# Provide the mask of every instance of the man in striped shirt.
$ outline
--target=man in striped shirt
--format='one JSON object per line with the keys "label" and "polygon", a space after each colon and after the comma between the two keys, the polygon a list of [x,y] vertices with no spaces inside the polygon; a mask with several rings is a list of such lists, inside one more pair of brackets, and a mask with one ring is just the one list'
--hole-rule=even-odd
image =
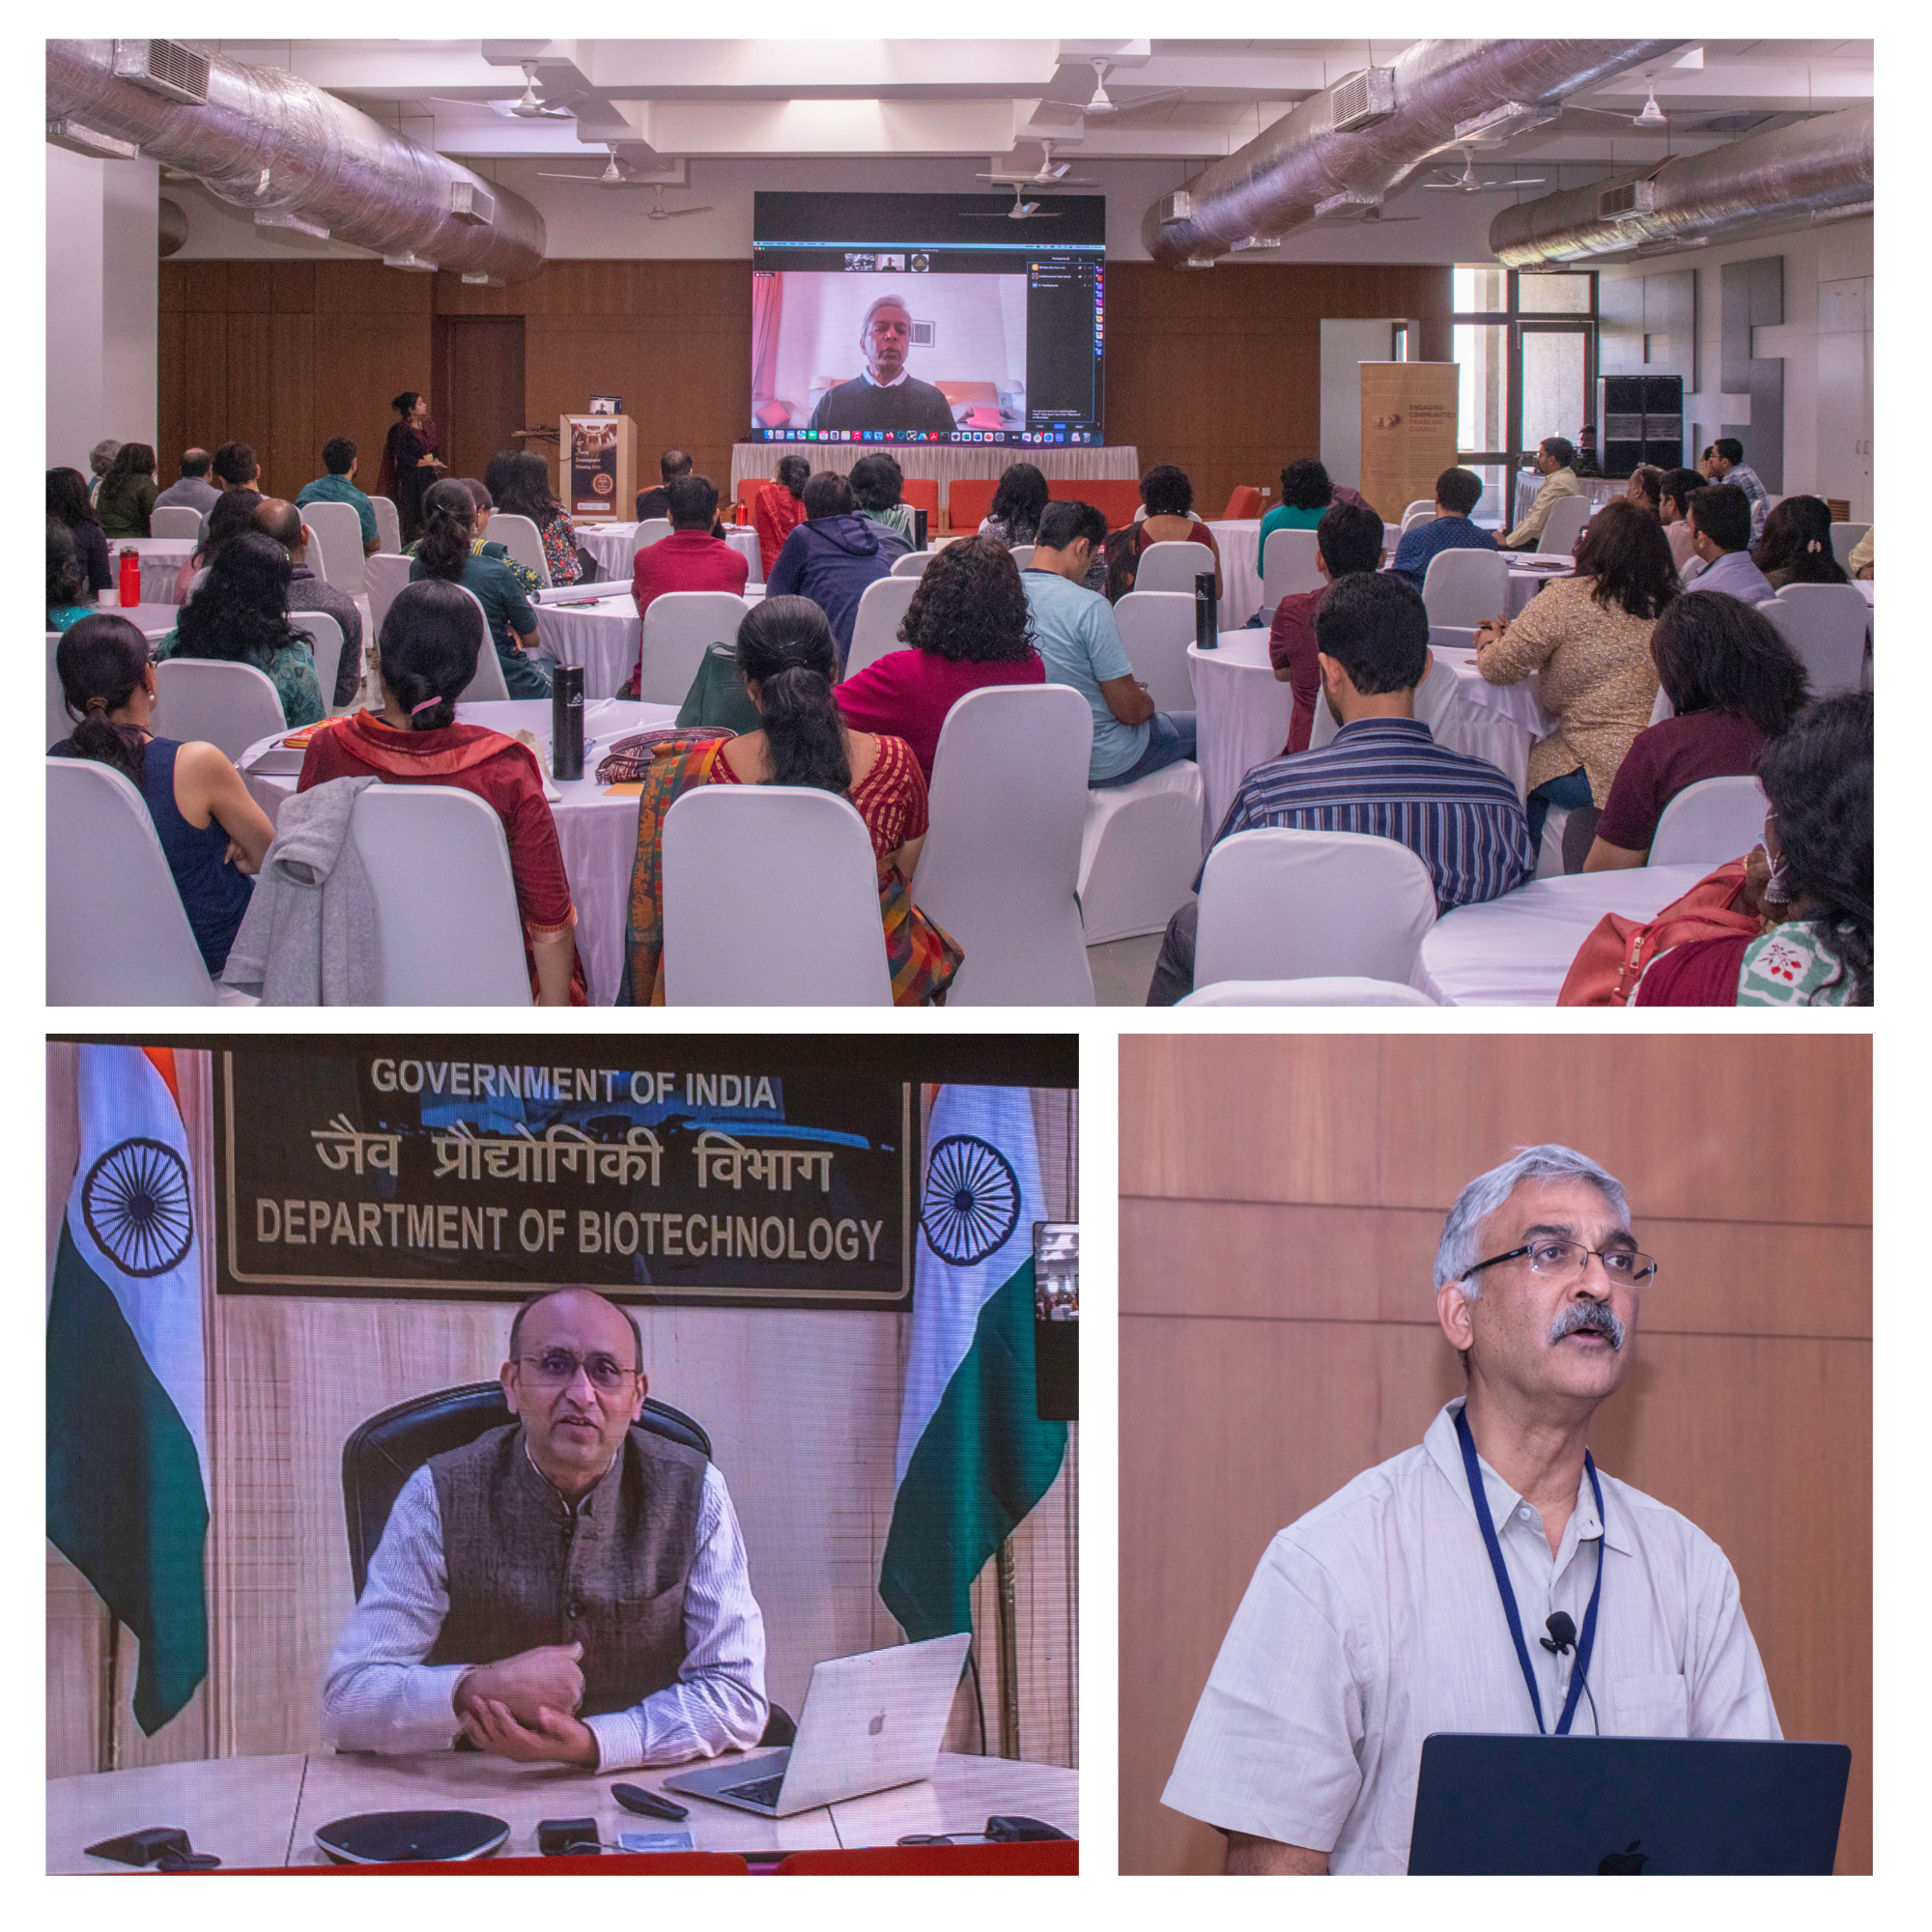
{"label": "man in striped shirt", "polygon": [[[1359,573],[1336,581],[1316,616],[1322,692],[1341,727],[1326,746],[1265,762],[1247,773],[1216,838],[1269,827],[1347,832],[1390,838],[1409,846],[1429,866],[1439,911],[1502,895],[1530,879],[1536,859],[1521,801],[1509,778],[1490,763],[1442,749],[1414,715],[1414,694],[1429,668],[1428,618],[1421,597],[1407,582],[1387,573]],[[1191,901],[1171,919],[1150,986],[1148,1005],[1173,1005],[1192,990],[1198,902]]]}

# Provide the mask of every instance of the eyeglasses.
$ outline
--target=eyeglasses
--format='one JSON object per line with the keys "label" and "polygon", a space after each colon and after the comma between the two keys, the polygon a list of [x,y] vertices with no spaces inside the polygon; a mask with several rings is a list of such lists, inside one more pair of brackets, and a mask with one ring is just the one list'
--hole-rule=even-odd
{"label": "eyeglasses", "polygon": [[1634,1248],[1593,1250],[1579,1242],[1554,1237],[1541,1238],[1476,1264],[1464,1271],[1464,1279],[1488,1267],[1527,1256],[1532,1273],[1548,1278],[1560,1278],[1587,1270],[1588,1258],[1597,1257],[1609,1280],[1633,1286],[1645,1285],[1654,1279],[1658,1265],[1654,1258]]}
{"label": "eyeglasses", "polygon": [[539,1387],[559,1388],[572,1383],[581,1368],[595,1388],[608,1393],[619,1391],[639,1371],[623,1366],[609,1353],[597,1353],[582,1359],[568,1350],[551,1350],[538,1356],[523,1356],[518,1358],[530,1372],[530,1380]]}

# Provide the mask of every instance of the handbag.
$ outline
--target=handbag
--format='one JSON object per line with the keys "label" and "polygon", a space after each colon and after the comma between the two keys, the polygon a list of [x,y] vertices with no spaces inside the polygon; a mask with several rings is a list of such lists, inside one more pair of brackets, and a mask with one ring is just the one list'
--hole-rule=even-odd
{"label": "handbag", "polygon": [[1712,872],[1646,923],[1613,913],[1605,915],[1578,948],[1556,1002],[1559,1007],[1627,1007],[1633,1002],[1642,973],[1659,954],[1676,946],[1697,941],[1745,936],[1756,938],[1763,927],[1757,915],[1733,909],[1746,881],[1747,861],[1740,857]]}
{"label": "handbag", "polygon": [[683,700],[675,721],[678,727],[720,726],[739,736],[762,729],[762,722],[739,676],[734,644],[715,641],[707,646],[698,669]]}

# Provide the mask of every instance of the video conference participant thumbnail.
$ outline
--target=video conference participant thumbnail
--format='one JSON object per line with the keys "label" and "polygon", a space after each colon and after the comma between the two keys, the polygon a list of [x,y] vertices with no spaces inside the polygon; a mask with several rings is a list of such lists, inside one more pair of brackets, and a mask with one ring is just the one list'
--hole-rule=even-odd
{"label": "video conference participant thumbnail", "polygon": [[904,366],[911,343],[912,320],[909,308],[899,297],[890,294],[876,298],[864,312],[858,339],[867,365],[859,376],[827,390],[812,412],[808,427],[818,432],[850,430],[950,435],[956,424],[943,390],[909,374]]}
{"label": "video conference participant thumbnail", "polygon": [[742,1535],[722,1473],[695,1450],[632,1429],[647,1391],[639,1332],[632,1317],[590,1289],[567,1288],[526,1302],[514,1320],[500,1379],[515,1422],[429,1461],[403,1486],[326,1673],[323,1734],[337,1749],[406,1753],[447,1748],[459,1739],[512,1761],[562,1763],[603,1771],[692,1760],[756,1744],[767,1722],[762,1615],[752,1594]]}
{"label": "video conference participant thumbnail", "polygon": [[[1228,1834],[1227,1870],[1237,1873],[1401,1873],[1406,1870],[1423,1740],[1432,1733],[1603,1735],[1775,1740],[1782,1736],[1732,1569],[1716,1544],[1675,1511],[1595,1468],[1586,1447],[1591,1418],[1629,1372],[1650,1260],[1635,1247],[1624,1187],[1586,1156],[1563,1146],[1529,1147],[1463,1187],[1446,1221],[1435,1263],[1438,1322],[1463,1359],[1468,1392],[1440,1410],[1418,1446],[1363,1474],[1279,1534],[1264,1554],[1219,1653],[1161,1802]],[[1562,1659],[1537,1639],[1546,1619],[1558,1610],[1594,1639]],[[1519,1649],[1508,1626],[1513,1607],[1526,1635]]]}

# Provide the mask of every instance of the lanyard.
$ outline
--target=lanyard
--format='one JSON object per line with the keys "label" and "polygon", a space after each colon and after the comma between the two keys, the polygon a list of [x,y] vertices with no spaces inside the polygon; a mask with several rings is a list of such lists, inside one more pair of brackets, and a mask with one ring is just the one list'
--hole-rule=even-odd
{"label": "lanyard", "polygon": [[[1488,1503],[1477,1456],[1463,1409],[1457,1410],[1455,1422],[1477,1518],[1498,1587],[1521,1672],[1530,1694],[1540,1735],[1548,1735],[1539,1691],[1527,1651],[1515,1596],[1507,1573]],[[1579,1635],[1568,1695],[1556,1728],[1556,1736],[1568,1736],[1592,1653],[1603,1579],[1605,1514],[1601,1488],[1592,1459],[1586,1449],[1584,1462],[1600,1521],[1599,1558],[1597,1574]]]}

